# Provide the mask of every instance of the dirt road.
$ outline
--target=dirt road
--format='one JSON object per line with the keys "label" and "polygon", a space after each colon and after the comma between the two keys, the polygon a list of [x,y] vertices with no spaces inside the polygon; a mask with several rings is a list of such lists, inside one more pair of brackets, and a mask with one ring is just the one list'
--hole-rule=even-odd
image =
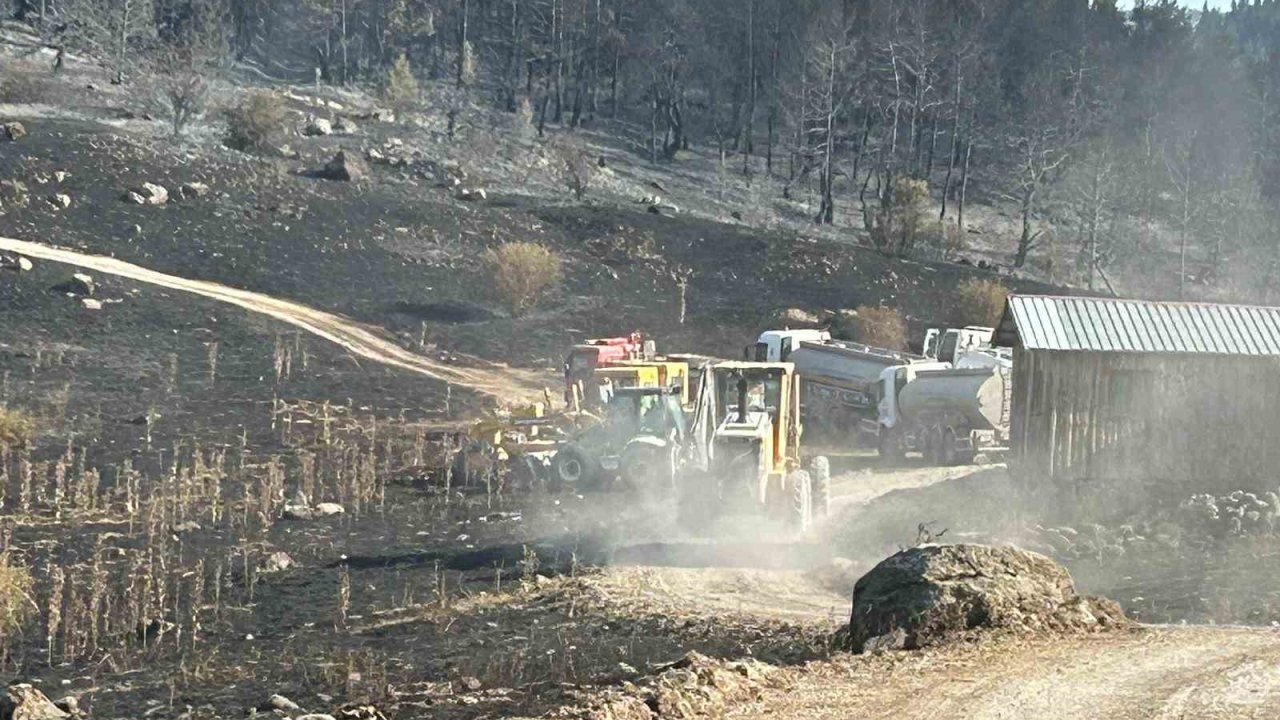
{"label": "dirt road", "polygon": [[348,318],[263,294],[229,287],[213,282],[189,279],[162,273],[113,258],[9,238],[0,238],[0,251],[14,252],[35,259],[72,265],[87,270],[129,279],[220,301],[285,322],[338,345],[358,356],[473,390],[509,402],[540,400],[550,379],[535,372],[487,363],[479,359],[467,358],[467,367],[439,362],[405,349]]}
{"label": "dirt road", "polygon": [[805,666],[787,688],[767,691],[758,703],[732,716],[740,718],[941,718],[1140,719],[1273,717],[1280,708],[1280,633],[1269,629],[1158,627],[1123,633],[1029,640],[1011,638],[924,652],[817,662]]}

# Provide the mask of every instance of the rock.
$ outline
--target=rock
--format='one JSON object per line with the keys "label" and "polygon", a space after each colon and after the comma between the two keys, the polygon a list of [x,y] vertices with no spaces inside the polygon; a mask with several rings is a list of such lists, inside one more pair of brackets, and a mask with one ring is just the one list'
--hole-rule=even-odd
{"label": "rock", "polygon": [[457,194],[457,198],[461,200],[474,202],[487,200],[487,192],[482,188],[468,188],[460,190]]}
{"label": "rock", "polygon": [[19,255],[0,254],[0,270],[6,270],[18,272],[27,272],[33,269],[33,262],[26,257]]}
{"label": "rock", "polygon": [[853,651],[893,648],[913,649],[927,646],[974,629],[1006,628],[1024,631],[1064,631],[1089,630],[1122,625],[1126,622],[1116,603],[1079,596],[1067,571],[1048,557],[1016,548],[961,544],[957,545],[929,545],[903,550],[880,563],[855,583],[849,638]]}
{"label": "rock", "polygon": [[9,141],[16,141],[27,135],[26,127],[20,122],[14,121],[0,125],[0,134]]}
{"label": "rock", "polygon": [[86,298],[81,298],[81,304],[84,309],[91,310],[100,310],[104,307],[102,301],[92,298],[84,297]]}
{"label": "rock", "polygon": [[181,185],[179,191],[180,196],[184,199],[191,199],[205,196],[209,193],[210,188],[207,184],[199,182],[188,182]]}
{"label": "rock", "polygon": [[312,520],[315,516],[315,512],[310,506],[302,504],[286,504],[283,509],[282,516],[284,519],[295,520]]}
{"label": "rock", "polygon": [[339,117],[333,126],[333,131],[339,134],[346,135],[351,135],[358,132],[358,126],[349,118],[343,117]]}
{"label": "rock", "polygon": [[182,522],[173,526],[172,531],[176,534],[182,534],[201,530],[202,526],[197,522],[193,520]]}
{"label": "rock", "polygon": [[783,309],[776,317],[776,323],[783,328],[790,329],[817,328],[822,324],[822,319],[816,314],[797,307]]}
{"label": "rock", "polygon": [[366,157],[368,161],[375,163],[383,163],[387,162],[387,158],[381,151],[376,148],[370,148],[366,150]]}
{"label": "rock", "polygon": [[326,136],[333,133],[333,128],[329,120],[323,118],[311,117],[308,121],[303,130],[303,134],[309,136]]}
{"label": "rock", "polygon": [[333,715],[315,713],[313,714],[307,714],[293,717],[293,720],[337,720]]}
{"label": "rock", "polygon": [[26,683],[20,683],[9,686],[0,697],[0,720],[59,720],[70,717],[68,713],[55,705],[41,691]]}
{"label": "rock", "polygon": [[284,696],[279,694],[273,694],[267,701],[265,709],[273,709],[288,712],[300,711],[301,707],[296,703]]}
{"label": "rock", "polygon": [[92,277],[83,273],[75,273],[70,279],[51,288],[54,292],[58,292],[77,296],[88,297],[93,295],[95,291],[95,283]]}
{"label": "rock", "polygon": [[343,506],[338,503],[317,503],[313,509],[316,516],[323,517],[327,517],[344,514],[345,510]]}
{"label": "rock", "polygon": [[482,684],[480,680],[473,676],[464,676],[458,679],[458,685],[461,691],[466,692],[477,692],[483,688]]}
{"label": "rock", "polygon": [[58,193],[52,195],[47,198],[47,201],[51,207],[61,210],[69,208],[72,203],[71,197],[66,194]]}
{"label": "rock", "polygon": [[294,566],[295,562],[288,554],[283,551],[276,551],[265,558],[260,566],[260,572],[267,573],[281,572]]}
{"label": "rock", "polygon": [[140,187],[132,188],[125,193],[123,199],[134,204],[159,206],[168,203],[169,195],[167,189],[160,185],[148,182],[144,182]]}
{"label": "rock", "polygon": [[390,123],[395,122],[396,116],[392,110],[385,108],[377,108],[357,116],[364,120],[371,120],[379,122],[385,122]]}
{"label": "rock", "polygon": [[289,145],[285,144],[278,147],[276,151],[279,156],[286,159],[296,159],[300,157],[299,153],[292,149]]}
{"label": "rock", "polygon": [[59,170],[53,173],[53,177],[56,182],[61,183],[65,181],[69,174],[65,171]]}
{"label": "rock", "polygon": [[28,196],[28,189],[24,182],[14,180],[5,180],[0,182],[0,207],[11,206],[23,206],[27,204]]}
{"label": "rock", "polygon": [[368,172],[362,160],[355,156],[349,156],[343,151],[339,151],[337,155],[327,163],[319,174],[321,178],[340,181],[357,181],[362,179]]}
{"label": "rock", "polygon": [[55,701],[54,705],[64,712],[73,717],[80,717],[84,714],[80,707],[78,698],[74,696],[67,696]]}

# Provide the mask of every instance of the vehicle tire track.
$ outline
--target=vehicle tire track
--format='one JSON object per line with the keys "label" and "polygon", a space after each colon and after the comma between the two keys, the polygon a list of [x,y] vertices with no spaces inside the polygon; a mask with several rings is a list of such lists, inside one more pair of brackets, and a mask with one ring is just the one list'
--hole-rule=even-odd
{"label": "vehicle tire track", "polygon": [[782,691],[766,693],[759,704],[733,717],[768,717],[807,718],[850,717],[907,720],[914,718],[1044,719],[1107,718],[1118,720],[1274,717],[1280,705],[1280,635],[1268,629],[1162,627],[1093,635],[1025,640],[1009,637],[958,646],[810,664]]}
{"label": "vehicle tire track", "polygon": [[201,296],[229,304],[287,323],[333,343],[358,356],[472,390],[505,401],[528,401],[542,398],[547,379],[534,372],[494,364],[468,357],[477,367],[461,367],[436,361],[405,349],[348,318],[261,293],[229,287],[215,282],[185,278],[156,271],[111,257],[89,254],[39,243],[0,237],[0,250],[16,253],[30,258],[70,265],[100,273]]}

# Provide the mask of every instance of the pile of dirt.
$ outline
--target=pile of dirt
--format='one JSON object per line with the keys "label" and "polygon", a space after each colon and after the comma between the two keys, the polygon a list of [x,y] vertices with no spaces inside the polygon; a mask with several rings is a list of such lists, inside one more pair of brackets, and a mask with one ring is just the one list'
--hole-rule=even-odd
{"label": "pile of dirt", "polygon": [[999,628],[1020,631],[1087,631],[1124,625],[1127,621],[1118,605],[1109,600],[1078,595],[1068,571],[1046,556],[1012,547],[961,544],[957,545],[928,545],[904,550],[881,562],[855,584],[849,635],[851,649],[858,653],[878,649],[911,649],[928,646],[973,630]]}
{"label": "pile of dirt", "polygon": [[647,720],[673,718],[719,718],[745,703],[758,701],[765,689],[784,686],[788,683],[786,670],[754,660],[724,661],[691,652],[677,661],[655,669],[657,673],[640,684],[625,682],[617,689],[608,689],[596,696],[587,699],[575,709],[569,710],[562,717],[590,720]]}

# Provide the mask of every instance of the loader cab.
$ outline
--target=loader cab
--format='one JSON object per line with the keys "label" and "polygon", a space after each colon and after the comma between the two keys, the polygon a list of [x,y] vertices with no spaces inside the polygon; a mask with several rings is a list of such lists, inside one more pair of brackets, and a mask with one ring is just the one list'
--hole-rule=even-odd
{"label": "loader cab", "polygon": [[799,330],[773,330],[762,333],[754,346],[749,346],[744,353],[747,362],[766,363],[777,363],[786,362],[791,353],[800,347],[803,342],[823,343],[831,340],[830,333],[823,330],[801,329]]}
{"label": "loader cab", "polygon": [[765,463],[768,474],[774,476],[785,473],[790,465],[798,463],[798,441],[801,428],[798,407],[798,378],[791,363],[721,363],[713,368],[715,393],[713,417],[717,420],[717,442],[730,441],[735,438],[755,437],[764,442],[769,450]]}

